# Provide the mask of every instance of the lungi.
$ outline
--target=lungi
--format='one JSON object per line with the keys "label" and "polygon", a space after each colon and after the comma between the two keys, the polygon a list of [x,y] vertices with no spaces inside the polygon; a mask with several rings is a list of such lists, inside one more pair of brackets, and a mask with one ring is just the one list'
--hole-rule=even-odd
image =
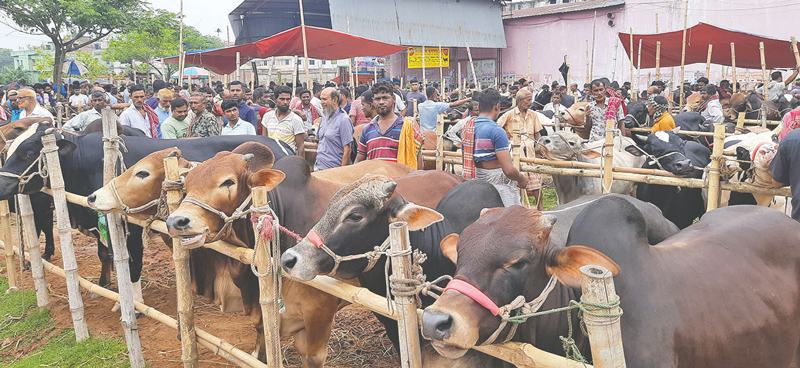
{"label": "lungi", "polygon": [[505,207],[509,207],[513,205],[522,205],[521,201],[520,188],[518,188],[516,181],[510,179],[503,173],[502,168],[490,169],[476,168],[475,179],[486,181],[494,186],[498,191]]}

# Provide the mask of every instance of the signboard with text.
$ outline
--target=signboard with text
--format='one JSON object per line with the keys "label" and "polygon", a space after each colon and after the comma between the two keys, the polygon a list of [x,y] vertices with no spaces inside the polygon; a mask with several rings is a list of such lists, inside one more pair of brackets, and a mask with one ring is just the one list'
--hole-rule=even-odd
{"label": "signboard with text", "polygon": [[[444,67],[449,67],[449,58],[450,48],[441,48],[441,56],[438,47],[425,47],[425,68]],[[408,68],[422,68],[423,64],[422,60],[423,54],[421,47],[412,47],[408,49]]]}

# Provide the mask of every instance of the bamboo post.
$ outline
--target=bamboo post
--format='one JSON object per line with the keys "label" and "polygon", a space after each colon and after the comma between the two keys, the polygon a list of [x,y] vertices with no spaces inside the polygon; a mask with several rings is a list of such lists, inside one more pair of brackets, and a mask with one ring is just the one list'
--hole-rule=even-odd
{"label": "bamboo post", "polygon": [[[5,251],[5,257],[8,283],[9,287],[6,291],[7,294],[18,289],[16,277],[17,277],[13,248],[11,247],[12,241],[10,214],[9,206],[7,200],[0,201],[0,225],[2,228],[2,237],[3,243],[7,245]],[[36,244],[38,250],[38,238]],[[22,224],[17,224],[18,228]]]}
{"label": "bamboo post", "polygon": [[[183,38],[183,0],[180,1],[179,30],[179,72],[178,85],[182,85],[185,69],[185,58]],[[168,81],[170,80],[171,76],[163,76]],[[238,67],[238,60],[238,53],[237,56],[237,69]],[[163,58],[162,60],[162,66],[163,64]]]}
{"label": "bamboo post", "polygon": [[236,73],[235,71],[236,80],[241,81],[241,73],[240,69],[241,61],[241,55],[239,51],[237,51],[236,54]]}
{"label": "bamboo post", "polygon": [[684,92],[683,92],[685,80],[684,76],[685,72],[685,65],[686,43],[686,39],[688,16],[688,6],[689,0],[685,0],[685,4],[684,25],[682,39],[682,50],[681,61],[680,78],[681,80],[679,93],[680,97],[679,107],[679,111],[683,111],[684,99],[685,99]]}
{"label": "bamboo post", "polygon": [[[636,71],[637,71],[635,87],[636,86],[633,95],[634,100],[636,100],[636,97],[641,90],[641,62],[642,44],[642,40],[640,37],[638,45],[637,66]],[[633,89],[633,85],[632,83],[632,87]]]}
{"label": "bamboo post", "polygon": [[[517,169],[521,169],[520,162],[521,151],[520,132],[520,122],[517,115],[513,111],[509,111],[510,114],[513,114],[511,119],[512,137],[512,156],[513,164]],[[519,188],[519,190],[521,197],[522,203],[525,207],[530,209],[530,203],[528,200],[527,193],[526,189]],[[531,111],[526,113],[532,113]]]}
{"label": "bamboo post", "polygon": [[531,79],[531,65],[530,46],[530,41],[528,38],[527,43],[527,78],[530,79]]}
{"label": "bamboo post", "polygon": [[565,55],[565,62],[567,67],[567,71],[565,84],[569,90],[571,87],[571,72],[569,55]]}
{"label": "bamboo post", "polygon": [[481,91],[482,89],[481,85],[478,82],[471,53],[470,48],[468,44],[468,41],[465,40],[466,49],[468,54],[469,61],[472,72],[473,77],[473,81],[475,84],[478,91]]}
{"label": "bamboo post", "polygon": [[57,127],[59,128],[63,126],[62,103],[57,101],[56,106],[56,110],[57,118],[56,120],[57,124],[56,128]]}
{"label": "bamboo post", "polygon": [[[769,81],[766,69],[764,43],[759,41],[760,58],[761,62],[762,73],[763,91],[764,100],[765,102],[770,100],[769,92],[768,87]],[[762,103],[762,110],[761,115],[762,127],[766,127],[767,111],[767,105]]]}
{"label": "bamboo post", "polygon": [[[710,75],[711,61],[712,56],[713,44],[708,44],[707,60],[705,77],[710,79]],[[723,78],[724,80],[724,75]]]}
{"label": "bamboo post", "polygon": [[588,39],[584,41],[586,41],[586,83],[591,83],[592,79],[592,75],[590,71],[590,67],[589,48]]}
{"label": "bamboo post", "polygon": [[[32,207],[29,196],[24,194],[17,194],[19,208],[18,209],[23,223],[16,226],[23,226],[23,230],[27,252],[29,256],[32,270],[32,275],[36,292],[37,302],[38,307],[49,307],[49,292],[45,278],[44,269],[39,247],[38,234],[36,230]],[[9,248],[13,248],[10,241],[4,243],[6,248],[6,255]],[[9,263],[9,269],[13,269],[13,263]]]}
{"label": "bamboo post", "polygon": [[630,31],[630,38],[629,36],[630,44],[629,42],[630,48],[629,52],[630,64],[630,77],[631,87],[633,90],[634,74],[634,43],[633,30],[631,26]]}
{"label": "bamboo post", "polygon": [[735,47],[733,42],[730,43],[731,48],[732,70],[732,84],[733,90],[732,88],[733,93],[737,93],[737,77],[736,64],[735,51]]}
{"label": "bamboo post", "polygon": [[[609,309],[601,309],[595,312],[596,314],[617,315],[612,317],[598,316],[586,313],[583,318],[589,338],[593,360],[594,368],[625,368],[626,364],[623,349],[619,314],[623,311],[618,307]],[[615,289],[612,272],[600,266],[588,265],[580,267],[581,277],[582,300],[589,303],[606,304],[618,299]]]}
{"label": "bamboo post", "polygon": [[[192,292],[189,259],[189,251],[181,243],[180,238],[173,238],[172,254],[175,265],[177,297],[178,301],[177,311],[179,319],[179,331],[181,339],[182,355],[181,359],[186,367],[199,367],[196,334],[193,310],[193,297]],[[163,160],[166,180],[178,180],[180,177],[178,169],[178,161],[177,157],[170,155]],[[167,202],[170,212],[177,211],[183,196],[181,189],[167,190]]]}
{"label": "bamboo post", "polygon": [[[443,65],[442,49],[441,42],[439,39],[439,63],[440,85],[440,95],[444,97],[445,95],[445,81],[443,73],[443,68],[442,63]],[[443,98],[439,101],[445,101]]]}
{"label": "bamboo post", "polygon": [[[417,368],[422,367],[417,314],[415,296],[396,296],[393,289],[392,293],[395,297],[396,311],[398,315],[398,328],[400,344],[400,359],[402,368]],[[408,232],[408,226],[406,222],[395,222],[390,225],[390,240],[392,256],[391,261],[393,275],[405,279],[412,279],[411,263],[411,251]]]}
{"label": "bamboo post", "polygon": [[304,18],[303,0],[299,0],[299,7],[301,22],[301,26],[303,42],[304,58],[304,64],[306,79],[306,84],[308,89],[311,89],[312,87],[310,79],[310,75],[308,59],[308,50],[306,34],[306,30]]}
{"label": "bamboo post", "polygon": [[[134,303],[133,286],[131,282],[128,250],[126,246],[125,230],[123,228],[121,214],[117,213],[111,213],[106,215],[109,232],[110,242],[112,247],[117,279],[117,283],[120,299],[121,322],[125,335],[131,366],[136,368],[146,366],[139,337]],[[118,139],[115,111],[109,109],[103,109],[101,113],[103,125],[104,139],[104,155],[103,178],[104,185],[108,184],[116,175],[117,170],[118,144],[115,139]]]}
{"label": "bamboo post", "polygon": [[440,171],[444,170],[443,153],[443,144],[444,122],[444,117],[440,113],[437,117],[436,136],[437,134],[436,163],[436,170]]}
{"label": "bamboo post", "polygon": [[457,64],[458,72],[457,70],[457,74],[458,82],[457,80],[458,85],[459,95],[459,99],[462,99],[465,94],[462,85],[461,63],[460,61],[459,61]]}
{"label": "bamboo post", "polygon": [[[58,147],[51,127],[42,138],[43,147],[42,151],[46,158],[51,189],[52,189],[57,218],[57,226],[61,245],[62,259],[66,276],[66,281],[68,293],[68,299],[77,341],[82,341],[89,337],[88,330],[84,316],[83,303],[78,282],[78,269],[72,242],[71,226],[67,206],[65,186],[59,162]],[[38,246],[38,240],[34,243]]]}
{"label": "bamboo post", "polygon": [[[319,67],[319,72],[318,83],[322,85],[324,84],[323,81],[323,62],[325,62],[321,59],[319,59],[319,64],[318,69]],[[351,85],[351,89],[353,88],[352,83],[350,83]],[[354,99],[356,96],[353,95]]]}
{"label": "bamboo post", "polygon": [[719,207],[720,191],[720,169],[722,162],[724,159],[722,155],[723,153],[725,133],[725,125],[719,124],[715,125],[714,134],[714,140],[713,151],[711,159],[711,167],[708,175],[709,179],[708,183],[708,196],[707,211],[713,210]]}
{"label": "bamboo post", "polygon": [[413,105],[413,115],[415,119],[418,119],[419,117],[418,104],[418,100],[416,99],[412,99]]}
{"label": "bamboo post", "polygon": [[796,39],[793,35],[791,38],[791,42],[793,51],[795,58],[797,67],[798,66],[800,66],[800,51],[798,51],[798,48]]}
{"label": "bamboo post", "polygon": [[612,170],[613,162],[613,146],[614,131],[616,123],[616,119],[608,119],[606,122],[606,134],[605,138],[604,149],[602,153],[603,157],[603,194],[611,193],[611,190],[613,178]]}
{"label": "bamboo post", "polygon": [[597,16],[597,12],[595,9],[594,14],[594,21],[593,26],[592,41],[591,60],[590,71],[590,75],[595,75],[593,74],[594,60],[595,48],[596,32]]}
{"label": "bamboo post", "polygon": [[[279,280],[278,275],[280,270],[277,264],[278,260],[273,258],[268,250],[279,245],[259,238],[260,234],[256,234],[257,241],[263,246],[257,247],[254,263],[257,271],[265,273],[264,277],[259,275],[260,306],[262,311],[263,327],[265,337],[267,361],[272,368],[282,368],[281,346],[279,330],[280,310]],[[267,187],[252,188],[253,207],[261,207],[268,206]],[[279,238],[278,226],[273,226],[273,239]]]}
{"label": "bamboo post", "polygon": [[660,57],[661,41],[657,41],[656,46],[655,76],[655,80],[661,80],[660,65]]}
{"label": "bamboo post", "polygon": [[[356,82],[355,77],[353,69],[354,59],[350,58],[348,62],[348,67],[349,71],[348,72],[351,86],[352,85],[357,85],[357,80]],[[350,20],[348,15],[346,19],[347,25],[347,33],[350,34]]]}
{"label": "bamboo post", "polygon": [[427,87],[426,70],[426,48],[423,44],[422,49],[422,88],[424,91]]}
{"label": "bamboo post", "polygon": [[745,122],[745,118],[746,112],[739,112],[738,115],[737,119],[736,130],[735,130],[737,134],[741,134],[743,131]]}

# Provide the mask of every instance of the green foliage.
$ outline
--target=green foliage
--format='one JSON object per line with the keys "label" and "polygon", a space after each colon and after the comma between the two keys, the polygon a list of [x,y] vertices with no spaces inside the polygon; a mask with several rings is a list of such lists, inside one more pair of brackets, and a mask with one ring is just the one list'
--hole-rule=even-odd
{"label": "green foliage", "polygon": [[10,66],[4,66],[0,71],[0,84],[4,84],[6,85],[12,82],[15,82],[22,78],[29,79],[30,75],[27,71],[23,70],[21,66],[17,68],[14,68]]}
{"label": "green foliage", "polygon": [[130,367],[126,351],[126,346],[118,340],[112,339],[90,338],[78,343],[75,339],[74,329],[67,329],[52,339],[50,343],[28,356],[14,362],[8,368],[36,368],[45,366],[64,367],[86,367],[90,368],[121,367]]}
{"label": "green foliage", "polygon": [[[543,189],[542,198],[543,206],[543,210],[550,210],[558,206],[558,201],[556,191],[553,189]],[[534,204],[536,203],[536,198],[530,195],[529,199],[529,203]]]}
{"label": "green foliage", "polygon": [[36,309],[36,301],[35,292],[31,290],[18,291],[8,294],[4,294],[9,286],[5,277],[0,277],[0,353],[11,351],[19,344],[23,345],[38,341],[54,328],[54,324],[50,320],[49,310],[44,309]]}
{"label": "green foliage", "polygon": [[[108,69],[99,60],[88,53],[79,51],[67,54],[67,59],[73,59],[85,64],[89,72],[85,75],[80,76],[80,78],[94,81],[98,76],[108,74]],[[53,76],[54,54],[50,50],[36,49],[38,56],[33,59],[33,69],[41,73],[39,75],[43,80]]]}
{"label": "green foliage", "polygon": [[0,48],[0,69],[1,69],[6,66],[13,66],[13,58],[11,54],[12,49]]}
{"label": "green foliage", "polygon": [[[166,22],[159,27],[154,27],[127,33],[114,37],[109,43],[109,47],[103,52],[103,59],[107,61],[119,61],[125,63],[137,62],[147,64],[161,75],[162,71],[154,65],[158,59],[179,53],[179,24]],[[203,35],[192,26],[184,26],[184,38],[185,50],[189,51],[216,48],[224,46],[221,40],[215,37]],[[178,67],[174,64],[166,64],[167,76],[171,75]],[[167,18],[167,14],[161,16]]]}

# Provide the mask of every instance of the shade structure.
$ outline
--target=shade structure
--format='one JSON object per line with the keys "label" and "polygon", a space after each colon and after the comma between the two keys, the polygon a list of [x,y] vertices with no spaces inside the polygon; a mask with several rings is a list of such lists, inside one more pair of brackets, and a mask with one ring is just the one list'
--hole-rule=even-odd
{"label": "shade structure", "polygon": [[[704,23],[699,24],[687,29],[686,38],[686,59],[685,64],[706,63],[709,44],[713,44],[712,57],[711,62],[720,65],[731,65],[731,43],[735,43],[736,61],[736,67],[741,68],[761,69],[761,62],[759,48],[759,42],[764,42],[766,69],[785,68],[794,68],[796,64],[790,41],[777,39],[748,33],[725,29]],[[660,67],[672,67],[681,65],[682,42],[683,30],[657,34],[633,34],[633,55],[632,62],[637,66],[639,62],[639,40],[642,39],[641,62],[641,68],[655,68],[657,40],[661,42],[660,59]],[[630,33],[619,33],[619,37],[625,50],[626,55],[630,56]]]}
{"label": "shade structure", "polygon": [[[254,59],[261,59],[276,56],[304,56],[303,41],[301,27],[295,27],[267,38],[247,44],[216,49],[197,51],[186,53],[185,63],[205,67],[218,74],[228,74],[236,71],[236,52],[240,53],[240,65]],[[306,26],[306,32],[308,47],[308,56],[315,59],[336,60],[362,56],[385,56],[404,50],[405,47],[389,44],[328,29]],[[174,55],[163,60],[169,63],[178,63],[178,56]]]}
{"label": "shade structure", "polygon": [[[356,74],[356,79],[359,85],[360,84],[367,84],[374,80],[374,74],[370,73],[368,74]],[[339,76],[336,77],[331,80],[336,83],[338,83],[343,79]],[[344,81],[350,81],[350,75],[346,73],[344,77]],[[382,79],[386,79],[384,78],[379,78],[379,82]]]}
{"label": "shade structure", "polygon": [[75,60],[68,59],[63,62],[62,67],[62,73],[66,75],[82,76],[87,74],[89,72],[87,66],[82,62]]}
{"label": "shade structure", "polygon": [[[202,68],[190,67],[184,68],[183,78],[189,78],[187,77],[196,78],[209,78],[210,76],[209,71]],[[175,72],[171,78],[176,79],[180,77],[179,72]]]}

